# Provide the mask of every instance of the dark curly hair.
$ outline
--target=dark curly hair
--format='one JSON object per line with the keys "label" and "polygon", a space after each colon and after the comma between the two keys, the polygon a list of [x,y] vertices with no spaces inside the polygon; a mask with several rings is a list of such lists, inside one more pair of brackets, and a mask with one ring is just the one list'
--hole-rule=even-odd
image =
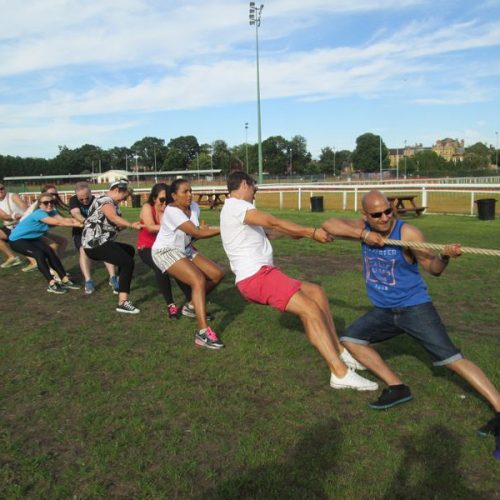
{"label": "dark curly hair", "polygon": [[171,203],[172,199],[169,192],[169,185],[161,182],[154,185],[153,186],[146,202],[153,206],[155,202],[159,195],[160,191],[165,191],[167,196],[167,203]]}

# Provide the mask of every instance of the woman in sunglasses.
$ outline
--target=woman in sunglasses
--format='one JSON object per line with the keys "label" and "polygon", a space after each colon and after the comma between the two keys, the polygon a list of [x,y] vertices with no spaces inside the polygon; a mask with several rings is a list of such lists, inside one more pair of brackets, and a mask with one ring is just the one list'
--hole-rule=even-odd
{"label": "woman in sunglasses", "polygon": [[192,199],[192,191],[190,183],[184,179],[176,179],[171,185],[169,191],[173,200],[166,208],[162,217],[159,233],[152,247],[152,253],[153,261],[163,273],[167,273],[191,287],[194,310],[198,325],[198,330],[195,337],[195,344],[213,349],[219,349],[223,347],[223,343],[219,340],[216,334],[207,324],[206,301],[206,294],[212,291],[220,282],[224,275],[222,269],[215,263],[197,251],[192,244],[194,239],[209,238],[220,234],[220,229],[206,226],[200,227],[199,218],[199,207]]}
{"label": "woman in sunglasses", "polygon": [[[44,237],[51,226],[81,227],[81,223],[75,219],[63,217],[56,212],[54,199],[51,194],[44,193],[39,195],[37,203],[38,208],[26,217],[22,219],[12,231],[9,237],[9,241],[13,250],[28,257],[33,257],[36,261],[38,269],[48,281],[47,292],[59,294],[66,293],[68,289],[80,289],[69,278],[59,258],[51,247],[44,241]],[[51,267],[57,273],[60,283],[55,278],[50,271]]]}
{"label": "woman in sunglasses", "polygon": [[119,282],[117,312],[132,314],[137,314],[141,311],[129,300],[130,287],[135,265],[134,261],[135,249],[130,245],[115,241],[120,230],[128,228],[139,230],[141,226],[140,222],[131,223],[123,218],[119,207],[120,203],[126,200],[130,194],[127,180],[119,180],[112,183],[107,193],[95,199],[90,207],[84,226],[81,242],[87,256],[95,261],[103,261],[114,265],[118,267]]}
{"label": "woman in sunglasses", "polygon": [[[170,319],[179,319],[179,311],[175,303],[172,295],[171,282],[169,275],[161,271],[154,263],[152,257],[152,247],[155,241],[160,228],[161,219],[168,203],[174,201],[168,194],[168,185],[164,183],[158,183],[153,186],[146,203],[142,206],[140,214],[140,220],[142,227],[138,233],[137,244],[138,253],[142,261],[153,270],[159,288],[166,302],[168,315]],[[189,303],[191,299],[191,290],[189,286],[178,280],[176,280],[178,284],[185,296],[185,301]]]}

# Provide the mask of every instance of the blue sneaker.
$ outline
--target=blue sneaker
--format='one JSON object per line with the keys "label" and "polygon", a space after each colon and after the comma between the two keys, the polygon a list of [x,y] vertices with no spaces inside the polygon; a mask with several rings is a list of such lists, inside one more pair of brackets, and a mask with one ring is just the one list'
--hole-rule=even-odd
{"label": "blue sneaker", "polygon": [[111,276],[109,280],[109,284],[113,289],[113,293],[115,294],[119,294],[119,277],[115,275],[113,276]]}
{"label": "blue sneaker", "polygon": [[90,279],[85,282],[85,292],[86,294],[90,294],[94,293],[95,289],[94,285],[93,280]]}

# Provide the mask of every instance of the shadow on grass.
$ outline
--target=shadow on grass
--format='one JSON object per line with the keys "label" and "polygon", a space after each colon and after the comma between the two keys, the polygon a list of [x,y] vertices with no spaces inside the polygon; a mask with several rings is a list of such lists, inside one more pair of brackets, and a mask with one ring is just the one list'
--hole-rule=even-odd
{"label": "shadow on grass", "polygon": [[342,444],[342,434],[340,430],[340,423],[334,420],[330,420],[326,423],[313,427],[306,431],[296,447],[292,449],[282,462],[268,464],[245,471],[215,488],[202,493],[198,498],[202,499],[257,498],[306,498],[325,499],[329,498],[323,487],[324,481],[336,473],[337,459]]}
{"label": "shadow on grass", "polygon": [[462,474],[459,468],[459,460],[461,453],[461,443],[458,435],[443,426],[437,425],[430,427],[422,436],[403,436],[402,443],[404,451],[404,457],[390,487],[385,494],[384,498],[403,498],[410,499],[433,498],[473,498],[477,499],[486,498],[466,485]]}

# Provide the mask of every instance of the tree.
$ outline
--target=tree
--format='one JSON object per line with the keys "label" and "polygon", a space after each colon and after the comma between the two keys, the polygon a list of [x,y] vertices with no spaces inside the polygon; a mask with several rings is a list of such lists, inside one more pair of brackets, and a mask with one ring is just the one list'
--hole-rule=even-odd
{"label": "tree", "polygon": [[283,175],[287,170],[289,163],[289,142],[281,136],[272,136],[262,142],[263,162],[263,169],[270,174],[275,175]]}
{"label": "tree", "polygon": [[467,148],[466,148],[462,164],[463,168],[467,170],[485,170],[489,168],[492,162],[491,154],[491,150],[487,146],[479,142]]}
{"label": "tree", "polygon": [[[168,146],[169,153],[168,151],[165,162],[170,163],[174,155],[176,159],[175,164],[181,165],[180,171],[188,168],[190,162],[196,158],[196,154],[199,153],[199,145],[195,136],[189,135],[191,136],[180,136],[169,141]],[[171,149],[178,151],[174,154],[169,155]],[[181,155],[182,157],[182,161],[180,161]]]}
{"label": "tree", "polygon": [[213,165],[214,169],[221,169],[223,173],[228,173],[229,171],[232,158],[231,153],[226,142],[222,140],[217,140],[212,143],[212,153]]}
{"label": "tree", "polygon": [[308,152],[306,139],[300,135],[295,135],[289,142],[289,156],[288,167],[289,173],[307,173],[311,168],[312,155]]}
{"label": "tree", "polygon": [[388,149],[382,140],[382,155],[380,155],[380,136],[370,133],[366,133],[356,138],[356,148],[352,156],[353,163],[355,169],[365,172],[376,172],[380,170],[380,156],[382,156],[382,169],[388,169],[389,167]]}
{"label": "tree", "polygon": [[130,148],[132,152],[140,158],[139,163],[146,169],[151,171],[154,170],[155,160],[155,154],[157,167],[163,164],[167,153],[167,149],[164,140],[156,137],[147,136],[136,142]]}

